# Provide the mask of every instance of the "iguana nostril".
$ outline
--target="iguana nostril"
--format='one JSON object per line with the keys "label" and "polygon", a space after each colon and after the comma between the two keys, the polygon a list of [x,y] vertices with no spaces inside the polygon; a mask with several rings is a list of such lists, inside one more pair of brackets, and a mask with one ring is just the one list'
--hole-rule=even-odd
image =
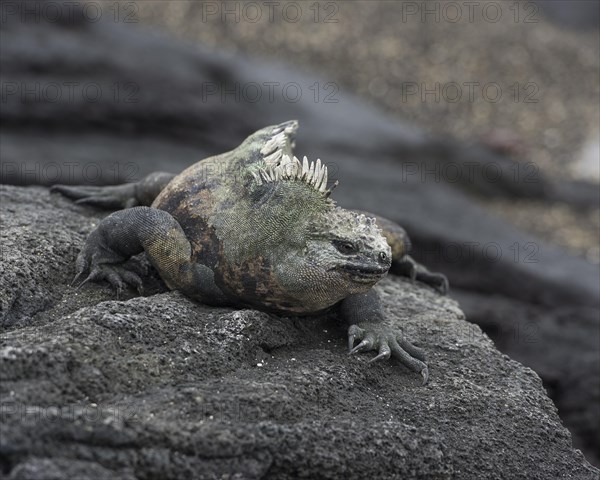
{"label": "iguana nostril", "polygon": [[379,252],[378,257],[378,258],[381,263],[386,263],[388,259],[388,255],[384,252]]}

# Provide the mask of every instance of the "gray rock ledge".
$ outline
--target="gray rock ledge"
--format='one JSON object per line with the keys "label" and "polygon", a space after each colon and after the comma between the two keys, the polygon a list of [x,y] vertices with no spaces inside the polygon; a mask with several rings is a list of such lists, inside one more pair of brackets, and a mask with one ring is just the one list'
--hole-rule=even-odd
{"label": "gray rock ledge", "polygon": [[344,327],[333,317],[306,319],[281,318],[256,311],[213,308],[196,304],[176,292],[167,292],[151,277],[146,298],[129,294],[117,301],[109,287],[94,284],[77,291],[68,285],[74,273],[74,259],[86,235],[105,213],[78,206],[40,187],[1,187],[0,194],[2,221],[0,266],[2,339],[0,349],[0,397],[1,401],[0,460],[4,479],[48,479],[333,478],[598,479],[599,474],[571,444],[571,435],[561,424],[555,408],[534,372],[500,353],[477,326],[466,322],[456,303],[422,286],[391,276],[377,286],[388,315],[403,326],[407,335],[429,353],[430,383],[423,388],[419,377],[396,363],[367,365],[368,355],[348,357]]}

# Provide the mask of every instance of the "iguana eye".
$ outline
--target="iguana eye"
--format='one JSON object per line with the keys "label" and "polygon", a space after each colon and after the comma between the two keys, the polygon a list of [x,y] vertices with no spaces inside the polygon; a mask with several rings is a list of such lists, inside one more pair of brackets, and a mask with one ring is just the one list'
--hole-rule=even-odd
{"label": "iguana eye", "polygon": [[358,252],[358,247],[354,244],[352,242],[346,241],[334,240],[333,243],[336,249],[341,253],[347,255],[354,254]]}

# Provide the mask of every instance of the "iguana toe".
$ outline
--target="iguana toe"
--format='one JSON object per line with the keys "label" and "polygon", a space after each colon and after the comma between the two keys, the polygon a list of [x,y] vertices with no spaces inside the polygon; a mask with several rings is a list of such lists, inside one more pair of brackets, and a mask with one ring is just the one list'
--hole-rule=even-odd
{"label": "iguana toe", "polygon": [[143,283],[141,279],[138,274],[132,271],[127,270],[123,268],[121,274],[124,281],[129,285],[135,288],[140,295],[143,293]]}
{"label": "iguana toe", "polygon": [[405,351],[411,356],[419,360],[424,363],[426,362],[426,356],[425,352],[421,349],[415,346],[407,340],[400,336],[396,336],[395,340],[400,348]]}
{"label": "iguana toe", "polygon": [[368,351],[372,349],[374,344],[373,339],[369,338],[365,338],[365,339],[361,341],[358,345],[353,348],[349,353],[351,355],[365,351]]}
{"label": "iguana toe", "polygon": [[356,325],[352,325],[348,330],[348,351],[350,352],[353,350],[355,341],[358,340],[362,340],[364,337],[365,331],[361,328]]}
{"label": "iguana toe", "polygon": [[[421,374],[424,380],[423,385],[428,381],[428,368],[424,361],[424,355],[422,351],[405,340],[401,340],[402,346],[401,346],[396,338],[391,338],[390,345],[392,351],[392,355],[400,361],[404,365],[413,371]],[[414,355],[421,356],[423,360],[419,359]]]}
{"label": "iguana toe", "polygon": [[368,361],[371,363],[377,362],[383,360],[387,360],[390,358],[391,354],[391,349],[386,341],[382,341],[380,346],[379,349],[379,354],[375,357]]}

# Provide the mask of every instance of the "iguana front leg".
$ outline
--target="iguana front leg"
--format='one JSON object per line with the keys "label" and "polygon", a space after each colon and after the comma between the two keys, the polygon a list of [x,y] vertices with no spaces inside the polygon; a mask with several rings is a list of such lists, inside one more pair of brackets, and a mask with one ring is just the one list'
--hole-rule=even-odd
{"label": "iguana front leg", "polygon": [[136,207],[118,211],[105,218],[89,236],[76,261],[77,273],[74,282],[82,282],[106,280],[119,291],[127,284],[140,288],[142,283],[137,273],[129,268],[129,258],[144,251],[169,288],[178,290],[205,303],[216,305],[227,304],[227,300],[214,281],[213,273],[208,267],[191,261],[191,245],[178,222],[166,211],[145,207]]}
{"label": "iguana front leg", "polygon": [[[421,374],[425,385],[428,380],[428,369],[424,352],[413,345],[403,337],[403,332],[395,327],[386,324],[377,293],[373,288],[368,293],[349,296],[342,301],[340,307],[340,314],[349,323],[348,338],[350,354],[359,353],[374,350],[379,354],[369,361],[372,362],[386,360],[393,356],[410,369]],[[360,341],[359,345],[354,345],[356,341]]]}

